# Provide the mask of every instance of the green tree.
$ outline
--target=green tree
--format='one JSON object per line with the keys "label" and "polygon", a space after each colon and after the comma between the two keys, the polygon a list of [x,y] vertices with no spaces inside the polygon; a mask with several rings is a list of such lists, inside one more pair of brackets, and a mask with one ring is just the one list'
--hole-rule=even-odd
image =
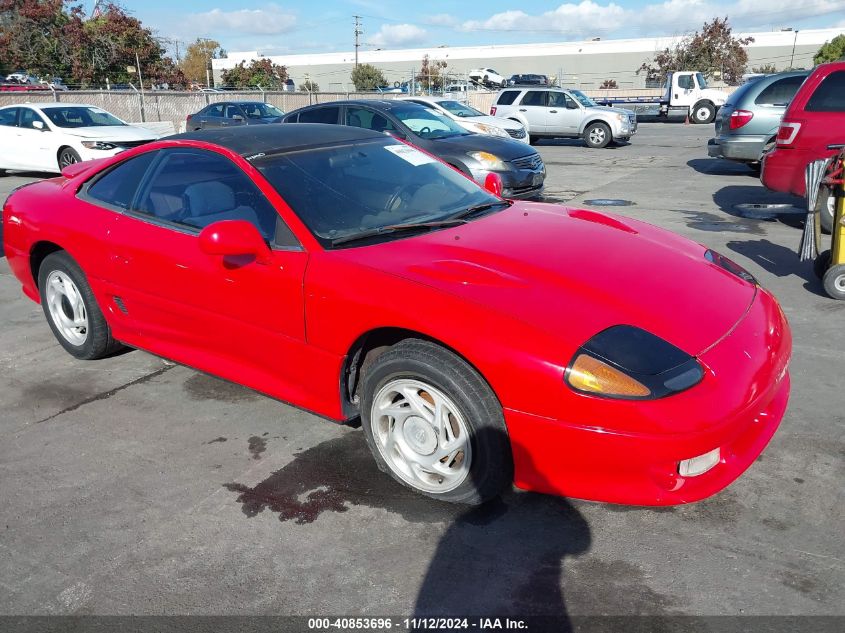
{"label": "green tree", "polygon": [[206,82],[208,76],[206,71],[209,67],[211,59],[225,58],[226,54],[225,50],[221,48],[219,42],[209,39],[198,38],[187,47],[184,58],[181,63],[181,68],[186,78],[191,81],[202,83]]}
{"label": "green tree", "polygon": [[426,54],[422,61],[420,72],[417,74],[416,79],[426,90],[440,90],[444,87],[446,80],[446,75],[445,71],[448,63],[444,60],[433,60]]}
{"label": "green tree", "polygon": [[770,74],[777,73],[778,71],[775,64],[770,63],[757,66],[752,68],[750,72],[755,73]]}
{"label": "green tree", "polygon": [[353,71],[351,75],[351,79],[357,91],[368,91],[375,90],[377,87],[386,85],[387,81],[381,70],[370,64],[359,64]]}
{"label": "green tree", "polygon": [[839,35],[832,40],[823,44],[814,57],[813,60],[815,64],[819,64],[827,62],[840,60],[845,58],[845,35]]}
{"label": "green tree", "polygon": [[747,65],[748,57],[744,47],[755,40],[751,37],[743,38],[734,37],[727,17],[721,19],[717,17],[703,25],[702,30],[684,38],[673,47],[669,47],[658,53],[652,60],[643,63],[637,72],[644,72],[648,81],[661,81],[669,71],[699,71],[709,78],[720,76],[727,84],[735,84],[739,83]]}
{"label": "green tree", "polygon": [[253,60],[248,66],[244,61],[223,72],[222,79],[224,84],[239,88],[244,87],[260,87],[266,89],[281,89],[288,76],[286,67],[275,64],[268,58]]}
{"label": "green tree", "polygon": [[81,23],[81,9],[75,8],[65,12],[64,0],[0,0],[0,53],[3,59],[2,67],[13,70],[24,70],[32,74],[41,76],[58,75],[68,79],[71,68],[70,58],[74,51],[73,38],[67,35],[73,31],[78,31]]}
{"label": "green tree", "polygon": [[315,92],[319,92],[319,85],[311,79],[309,79],[302,83],[298,86],[298,90],[302,91]]}

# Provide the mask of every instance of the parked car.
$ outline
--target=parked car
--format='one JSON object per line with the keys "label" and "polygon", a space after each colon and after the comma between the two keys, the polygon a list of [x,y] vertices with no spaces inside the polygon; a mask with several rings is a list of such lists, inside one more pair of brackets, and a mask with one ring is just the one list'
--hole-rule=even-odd
{"label": "parked car", "polygon": [[59,102],[49,103],[12,105],[0,108],[0,169],[39,171],[57,173],[66,167],[80,161],[109,157],[125,150],[154,140],[157,136],[149,129],[130,125],[104,110],[90,105]]}
{"label": "parked car", "polygon": [[428,107],[433,108],[439,113],[450,118],[470,132],[506,138],[510,137],[528,143],[528,136],[523,125],[515,121],[489,116],[455,99],[443,97],[404,97],[400,99]]}
{"label": "parked car", "polygon": [[507,82],[508,86],[537,85],[542,85],[544,86],[549,84],[548,78],[546,75],[536,74],[515,74],[510,77]]}
{"label": "parked car", "polygon": [[258,101],[243,101],[237,102],[223,101],[209,104],[197,113],[188,116],[186,120],[186,131],[244,125],[278,123],[284,115],[283,111],[270,104]]}
{"label": "parked car", "polygon": [[40,84],[58,91],[67,91],[69,90],[68,86],[64,84],[62,78],[58,77],[53,77],[49,79],[44,79],[40,80]]}
{"label": "parked car", "polygon": [[554,87],[521,88],[516,87],[500,91],[495,98],[490,113],[496,117],[514,120],[522,124],[526,129],[532,144],[543,138],[582,138],[589,147],[603,148],[614,141],[627,141],[637,130],[636,114],[630,110],[600,106],[582,92]]}
{"label": "parked car", "polygon": [[496,71],[490,68],[471,69],[468,73],[468,78],[472,81],[487,86],[505,87],[507,84],[507,79]]}
{"label": "parked car", "polygon": [[537,152],[516,140],[471,133],[450,118],[428,107],[402,100],[379,101],[375,100],[337,101],[302,108],[285,115],[284,123],[331,123],[364,128],[388,134],[416,145],[451,165],[482,185],[490,173],[499,174],[504,186],[503,195],[508,198],[536,197],[541,193],[546,174],[544,162]]}
{"label": "parked car", "polygon": [[761,76],[742,85],[729,96],[727,101],[720,109],[715,120],[716,137],[708,141],[708,155],[746,163],[758,168],[763,155],[774,148],[777,131],[787,106],[808,75],[810,71],[794,71]]}
{"label": "parked car", "polygon": [[[806,195],[804,173],[807,164],[813,160],[833,156],[837,151],[828,149],[830,144],[845,143],[845,62],[830,62],[816,67],[801,86],[787,108],[777,133],[775,148],[765,155],[762,162],[761,182],[769,189],[801,196]],[[832,227],[834,199],[829,188],[823,187],[819,194],[818,205],[823,229],[829,233]]]}
{"label": "parked car", "polygon": [[297,124],[194,132],[162,140],[103,161],[69,166],[62,181],[41,181],[17,189],[5,203],[3,240],[9,267],[27,296],[40,304],[59,345],[79,360],[102,358],[128,345],[239,383],[337,422],[360,419],[365,441],[381,470],[412,490],[444,502],[479,503],[511,487],[596,500],[642,505],[686,504],[714,494],[734,481],[761,453],[781,422],[789,395],[790,329],[777,301],[742,268],[701,245],[641,221],[583,209],[502,200],[424,152],[383,134],[350,126]]}

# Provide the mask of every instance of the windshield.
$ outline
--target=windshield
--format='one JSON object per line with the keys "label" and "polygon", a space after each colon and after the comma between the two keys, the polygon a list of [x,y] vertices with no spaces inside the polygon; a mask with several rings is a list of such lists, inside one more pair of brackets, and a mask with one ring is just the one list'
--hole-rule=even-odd
{"label": "windshield", "polygon": [[439,106],[460,117],[471,117],[484,116],[483,113],[455,100],[442,100],[437,102]]}
{"label": "windshield", "polygon": [[571,90],[570,93],[579,103],[586,107],[596,107],[597,105],[592,99],[580,91],[578,90]]}
{"label": "windshield", "polygon": [[447,117],[430,108],[413,105],[392,108],[390,112],[401,121],[415,134],[424,139],[443,138],[467,134],[466,130]]}
{"label": "windshield", "polygon": [[706,89],[708,86],[706,81],[702,73],[698,72],[696,75],[700,89]]}
{"label": "windshield", "polygon": [[125,126],[125,123],[107,112],[98,108],[82,106],[63,106],[43,108],[42,111],[56,127],[67,128],[93,127],[104,126]]}
{"label": "windshield", "polygon": [[[333,240],[398,224],[443,220],[477,205],[505,203],[446,165],[415,148],[390,138],[368,140],[271,155],[256,160],[254,164],[323,245],[329,248]],[[388,233],[378,239],[391,239]]]}
{"label": "windshield", "polygon": [[284,112],[269,104],[257,102],[239,103],[248,118],[256,119],[263,118],[274,118],[284,116]]}

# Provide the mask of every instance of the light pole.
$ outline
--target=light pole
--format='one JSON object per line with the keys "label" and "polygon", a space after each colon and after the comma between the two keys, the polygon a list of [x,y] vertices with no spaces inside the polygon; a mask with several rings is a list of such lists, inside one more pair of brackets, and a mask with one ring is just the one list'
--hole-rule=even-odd
{"label": "light pole", "polygon": [[791,57],[790,62],[790,70],[792,70],[793,66],[795,49],[797,40],[797,37],[799,30],[795,30],[794,33],[794,37]]}

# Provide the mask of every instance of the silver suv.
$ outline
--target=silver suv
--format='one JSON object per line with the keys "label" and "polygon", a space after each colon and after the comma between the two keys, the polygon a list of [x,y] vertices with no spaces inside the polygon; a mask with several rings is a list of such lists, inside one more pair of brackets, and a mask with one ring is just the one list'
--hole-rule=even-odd
{"label": "silver suv", "polygon": [[551,87],[517,87],[510,89],[504,89],[497,94],[490,112],[494,116],[521,122],[529,133],[531,144],[542,138],[583,138],[588,147],[603,148],[613,141],[627,141],[637,130],[636,114],[629,110],[600,106],[580,91]]}

